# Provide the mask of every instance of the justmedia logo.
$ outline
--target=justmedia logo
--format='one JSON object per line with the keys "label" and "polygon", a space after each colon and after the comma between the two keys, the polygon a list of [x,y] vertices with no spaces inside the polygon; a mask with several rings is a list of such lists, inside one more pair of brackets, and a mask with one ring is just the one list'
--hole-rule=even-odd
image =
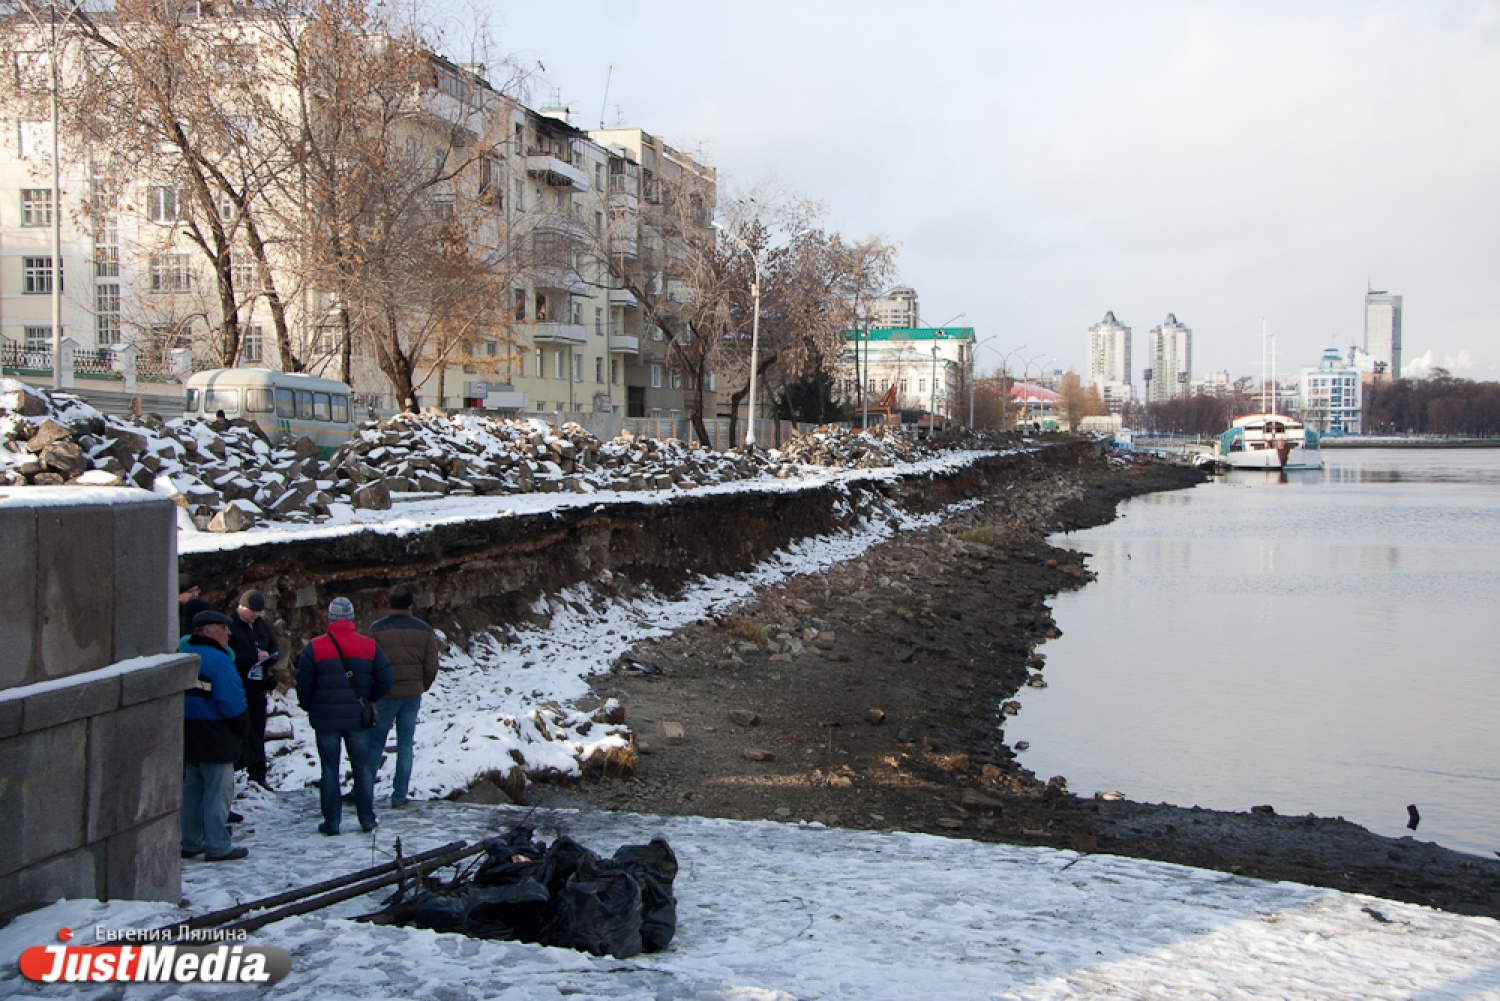
{"label": "justmedia logo", "polygon": [[[62,945],[34,946],[24,950],[19,964],[22,975],[36,982],[151,982],[272,984],[284,978],[291,970],[291,957],[285,949],[224,942],[200,945],[148,941],[128,944],[95,946],[68,945],[73,933],[68,927],[57,932]],[[157,933],[138,933],[128,938],[155,938]],[[100,935],[95,938],[108,941],[114,935]]]}

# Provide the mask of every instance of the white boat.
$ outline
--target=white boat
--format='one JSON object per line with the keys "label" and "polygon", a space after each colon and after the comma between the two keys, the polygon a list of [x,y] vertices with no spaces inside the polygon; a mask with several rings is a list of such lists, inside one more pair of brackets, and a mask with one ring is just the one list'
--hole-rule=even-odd
{"label": "white boat", "polygon": [[1321,469],[1323,464],[1319,435],[1294,418],[1272,412],[1246,415],[1234,420],[1232,426],[1221,435],[1215,447],[1215,459],[1220,465],[1233,469],[1295,470],[1300,469]]}

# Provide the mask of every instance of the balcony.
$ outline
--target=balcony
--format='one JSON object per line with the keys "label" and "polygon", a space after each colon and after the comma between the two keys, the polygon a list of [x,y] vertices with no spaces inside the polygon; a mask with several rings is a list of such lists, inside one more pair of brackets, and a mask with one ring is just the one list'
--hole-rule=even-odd
{"label": "balcony", "polygon": [[610,288],[608,294],[610,306],[633,307],[639,305],[633,293],[626,289]]}
{"label": "balcony", "polygon": [[591,235],[583,222],[566,214],[557,212],[547,212],[536,217],[533,231],[560,234],[577,241],[586,241]]}
{"label": "balcony", "polygon": [[610,332],[607,339],[609,352],[639,355],[639,338],[634,335],[628,335],[621,333]]}
{"label": "balcony", "polygon": [[533,339],[536,344],[548,344],[581,347],[588,343],[587,330],[584,324],[543,322],[533,324]]}
{"label": "balcony", "polygon": [[526,156],[526,169],[529,175],[552,187],[570,187],[579,192],[585,192],[589,190],[588,176],[583,170],[549,153],[531,152]]}

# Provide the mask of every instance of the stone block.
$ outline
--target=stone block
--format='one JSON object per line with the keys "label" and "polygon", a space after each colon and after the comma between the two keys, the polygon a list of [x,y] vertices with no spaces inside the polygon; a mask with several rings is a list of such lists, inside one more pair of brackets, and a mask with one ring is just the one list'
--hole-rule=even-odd
{"label": "stone block", "polygon": [[129,899],[179,901],[181,892],[180,823],[178,812],[174,811],[140,826],[110,837],[107,842],[103,899]]}
{"label": "stone block", "polygon": [[181,801],[183,728],[182,705],[180,698],[165,698],[128,707],[92,720],[88,753],[87,840],[91,843],[179,809]]}
{"label": "stone block", "polygon": [[83,846],[87,784],[86,742],[89,724],[80,721],[0,741],[0,817],[5,818],[6,835],[0,838],[0,874]]}
{"label": "stone block", "polygon": [[198,661],[195,655],[184,655],[154,667],[128,673],[121,677],[120,706],[130,706],[150,700],[177,696],[195,684],[198,670]]}
{"label": "stone block", "polygon": [[60,899],[91,899],[99,896],[102,877],[101,852],[95,848],[84,848],[45,861],[41,864],[0,876],[0,922],[10,914],[17,913],[34,906],[50,904]]}
{"label": "stone block", "polygon": [[662,740],[669,745],[681,745],[685,740],[685,728],[681,723],[673,722],[662,722],[661,727]]}
{"label": "stone block", "polygon": [[35,588],[41,611],[39,680],[83,673],[113,663],[114,586],[107,582],[113,572],[114,534],[113,507],[83,504],[38,508],[36,514],[37,575]]}
{"label": "stone block", "polygon": [[37,588],[33,585],[36,569],[36,509],[29,506],[0,505],[0,578],[9,582],[5,600],[0,602],[0,649],[5,652],[0,658],[0,690],[31,683],[37,679],[35,659],[38,643]]}
{"label": "stone block", "polygon": [[175,589],[176,573],[176,513],[174,504],[164,498],[150,502],[117,505],[112,509],[115,520],[113,644],[115,661],[168,652],[176,648],[177,633]]}
{"label": "stone block", "polygon": [[0,740],[21,734],[23,718],[23,701],[19,699],[0,700]]}
{"label": "stone block", "polygon": [[30,696],[23,700],[23,732],[35,732],[112,711],[119,706],[120,677],[115,675],[84,683],[71,684]]}

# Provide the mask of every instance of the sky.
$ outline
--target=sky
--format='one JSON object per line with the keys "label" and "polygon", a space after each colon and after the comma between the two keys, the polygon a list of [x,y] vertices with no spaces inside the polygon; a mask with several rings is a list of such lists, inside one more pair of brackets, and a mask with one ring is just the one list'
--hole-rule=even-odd
{"label": "sky", "polygon": [[1407,374],[1442,366],[1468,378],[1500,379],[1500,313],[1492,304],[1500,248],[1500,4],[1491,0],[1180,2],[850,2],[769,0],[732,6],[675,0],[575,0],[564,7],[521,0],[449,0],[443,26],[451,56],[465,56],[476,20],[488,22],[492,48],[535,70],[534,104],[566,103],[576,125],[641,127],[717,165],[727,197],[764,181],[825,203],[827,226],[855,238],[878,234],[900,245],[899,280],[918,289],[924,322],[939,326],[960,312],[982,340],[981,366],[1085,368],[1087,329],[1110,311],[1133,330],[1134,379],[1145,366],[1146,333],[1171,313],[1194,331],[1194,374],[1227,369],[1232,376],[1260,374],[1262,320],[1275,337],[1279,372],[1316,362],[1323,349],[1363,342],[1363,294],[1369,286],[1403,295]]}

